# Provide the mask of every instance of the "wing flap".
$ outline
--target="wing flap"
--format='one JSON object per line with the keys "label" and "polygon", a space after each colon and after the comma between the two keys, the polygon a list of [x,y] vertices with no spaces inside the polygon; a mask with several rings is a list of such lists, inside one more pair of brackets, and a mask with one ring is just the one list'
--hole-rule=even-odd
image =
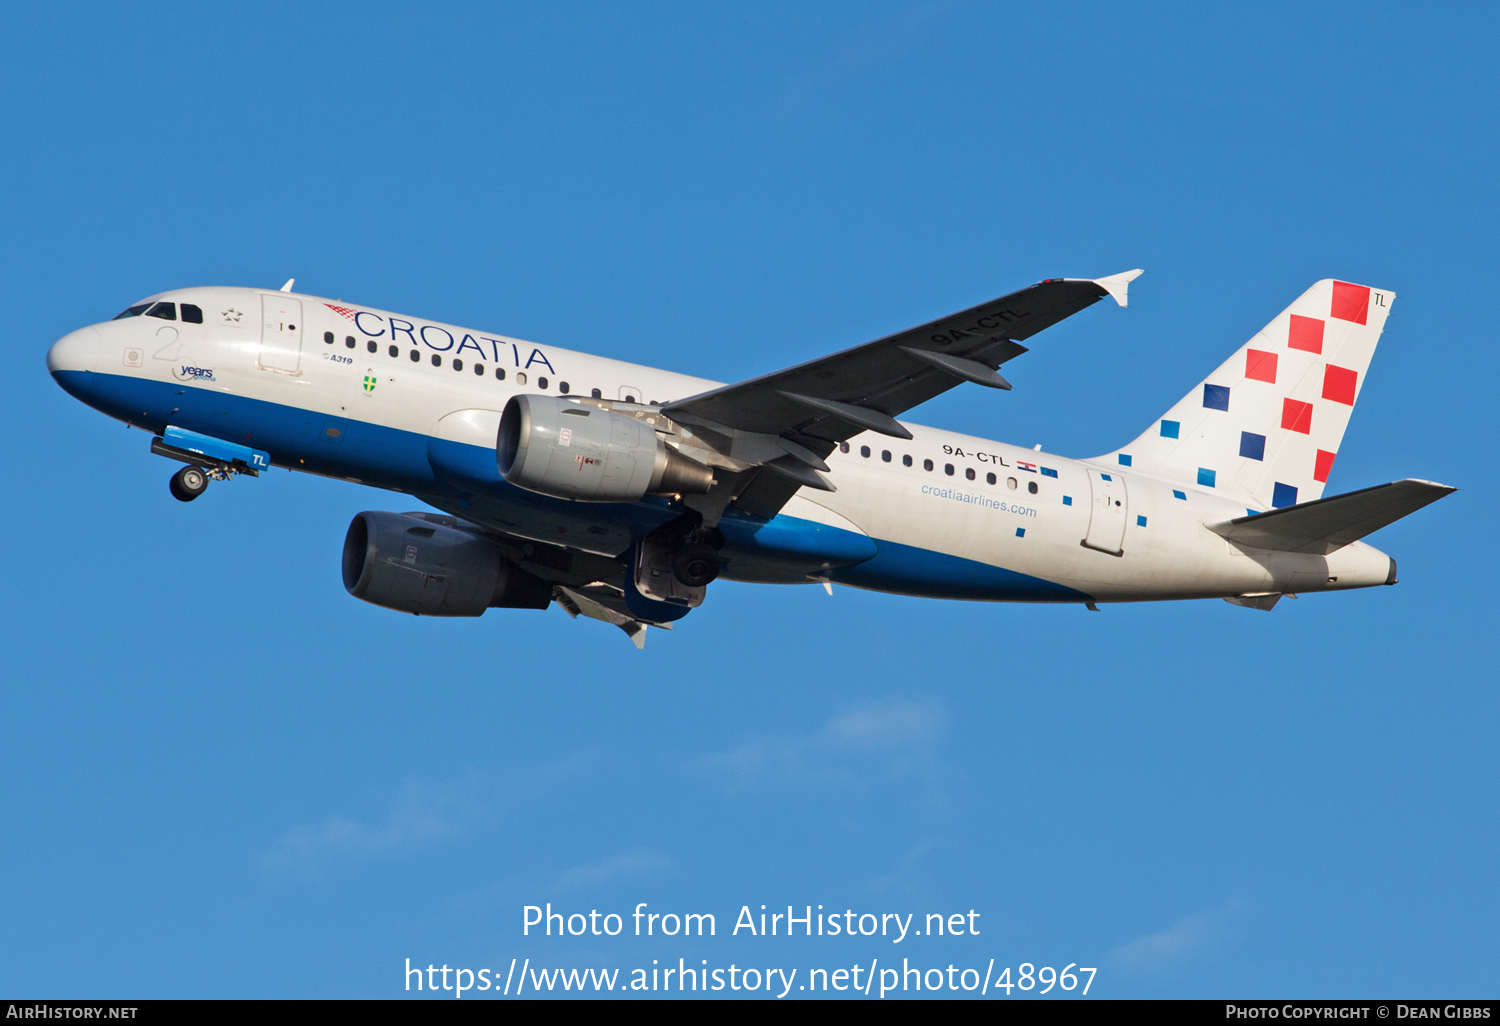
{"label": "wing flap", "polygon": [[1236,545],[1282,551],[1326,555],[1394,522],[1455,491],[1453,487],[1417,479],[1407,479],[1206,526]]}

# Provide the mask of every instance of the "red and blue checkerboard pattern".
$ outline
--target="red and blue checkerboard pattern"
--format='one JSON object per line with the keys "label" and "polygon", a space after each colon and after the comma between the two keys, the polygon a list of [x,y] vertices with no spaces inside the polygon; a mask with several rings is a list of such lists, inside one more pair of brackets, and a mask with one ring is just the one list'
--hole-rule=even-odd
{"label": "red and blue checkerboard pattern", "polygon": [[1352,283],[1325,279],[1314,284],[1128,446],[1102,458],[1115,465],[1255,501],[1260,508],[1319,498],[1326,484],[1391,303],[1391,293]]}

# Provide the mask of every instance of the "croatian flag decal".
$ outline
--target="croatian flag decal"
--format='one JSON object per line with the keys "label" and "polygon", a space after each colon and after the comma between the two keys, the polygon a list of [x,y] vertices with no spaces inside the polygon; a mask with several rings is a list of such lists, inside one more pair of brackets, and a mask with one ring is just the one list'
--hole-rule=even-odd
{"label": "croatian flag decal", "polygon": [[1037,472],[1037,465],[1021,461],[1017,461],[1017,467],[1019,468],[1033,473]]}

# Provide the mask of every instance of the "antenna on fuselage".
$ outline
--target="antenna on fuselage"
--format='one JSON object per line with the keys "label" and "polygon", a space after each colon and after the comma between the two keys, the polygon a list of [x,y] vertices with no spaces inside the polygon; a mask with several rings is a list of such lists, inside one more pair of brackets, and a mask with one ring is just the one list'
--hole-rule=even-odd
{"label": "antenna on fuselage", "polygon": [[285,293],[290,293],[293,287],[296,278],[289,278],[279,291]]}

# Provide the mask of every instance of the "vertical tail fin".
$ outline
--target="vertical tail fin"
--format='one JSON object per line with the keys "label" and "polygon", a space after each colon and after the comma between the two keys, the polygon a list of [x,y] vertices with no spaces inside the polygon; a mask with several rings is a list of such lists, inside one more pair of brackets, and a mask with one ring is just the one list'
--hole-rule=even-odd
{"label": "vertical tail fin", "polygon": [[1320,499],[1394,297],[1391,292],[1328,279],[1316,283],[1130,445],[1096,459],[1191,486],[1213,488],[1267,509]]}

